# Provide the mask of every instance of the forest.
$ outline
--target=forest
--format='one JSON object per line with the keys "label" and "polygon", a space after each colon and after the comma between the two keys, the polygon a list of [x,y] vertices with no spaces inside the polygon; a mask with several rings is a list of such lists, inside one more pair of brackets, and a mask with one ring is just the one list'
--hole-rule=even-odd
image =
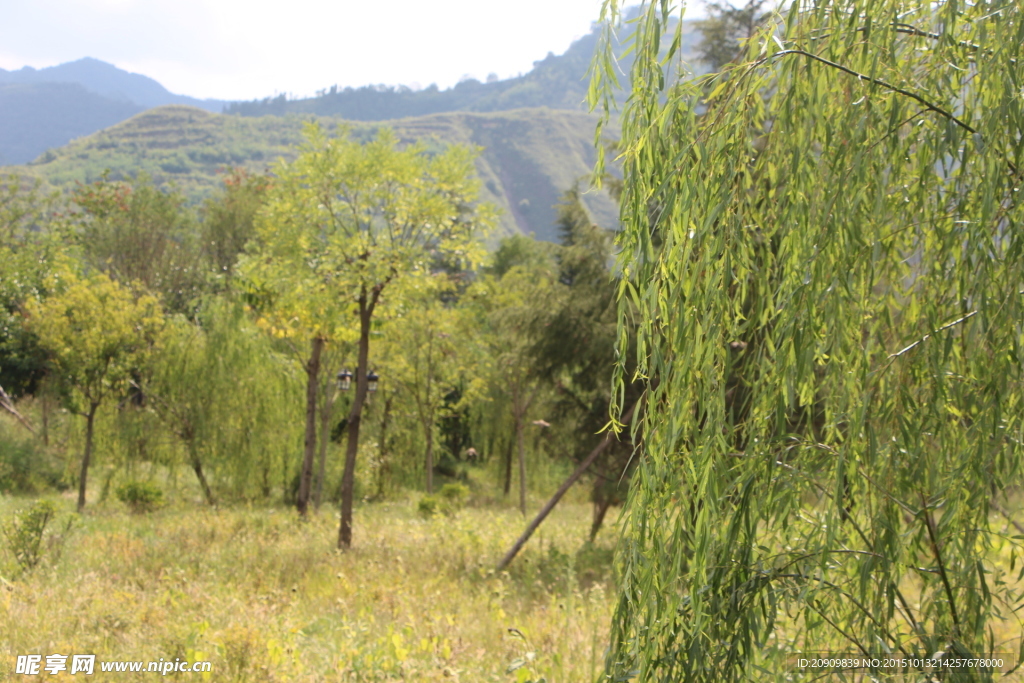
{"label": "forest", "polygon": [[[100,678],[118,661],[139,660],[217,681],[813,681],[1017,681],[1024,656],[1024,470],[1024,251],[1019,194],[1024,158],[1024,15],[1017,3],[896,0],[710,4],[697,47],[685,39],[680,7],[659,0],[630,10],[605,0],[586,95],[598,118],[594,174],[565,189],[555,209],[557,242],[495,233],[500,211],[481,198],[476,146],[409,141],[385,126],[374,131],[306,122],[300,141],[265,174],[234,167],[200,203],[145,174],[101,178],[54,191],[22,174],[0,182],[0,574],[0,674],[32,674],[74,677],[59,665],[64,654],[95,654]],[[584,199],[604,191],[619,205],[620,229],[597,224]],[[628,74],[616,60],[623,24],[630,31]],[[711,72],[687,70],[691,48]]]}

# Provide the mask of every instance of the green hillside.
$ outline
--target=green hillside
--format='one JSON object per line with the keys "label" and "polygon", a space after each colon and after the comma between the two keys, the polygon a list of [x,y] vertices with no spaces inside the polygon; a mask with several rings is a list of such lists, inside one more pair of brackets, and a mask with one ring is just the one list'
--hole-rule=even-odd
{"label": "green hillside", "polygon": [[[55,187],[96,180],[108,168],[113,178],[129,177],[147,172],[158,184],[174,186],[196,202],[214,192],[225,169],[237,166],[264,172],[280,157],[291,158],[302,139],[303,122],[316,119],[329,129],[345,123],[338,118],[293,115],[251,118],[213,114],[196,108],[173,105],[148,110],[112,127],[48,152],[24,169]],[[381,125],[390,125],[404,141],[419,140],[430,146],[452,143],[473,144],[484,148],[477,165],[482,183],[482,199],[494,203],[503,211],[498,234],[533,233],[540,239],[555,240],[555,205],[561,193],[590,171],[594,162],[593,137],[595,118],[586,113],[535,108],[495,113],[447,113],[376,123],[351,123],[355,135],[368,136]],[[585,199],[596,221],[605,225],[614,225],[618,213],[608,196],[590,192]]]}

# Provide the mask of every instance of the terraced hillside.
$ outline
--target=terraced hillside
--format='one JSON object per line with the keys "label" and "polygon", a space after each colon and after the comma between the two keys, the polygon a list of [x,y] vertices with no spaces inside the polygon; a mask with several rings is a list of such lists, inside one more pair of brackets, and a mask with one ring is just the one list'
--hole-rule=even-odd
{"label": "terraced hillside", "polygon": [[[420,141],[432,148],[453,143],[476,145],[483,148],[477,166],[482,183],[482,200],[494,203],[503,211],[498,234],[531,233],[542,239],[555,240],[555,206],[561,193],[589,173],[594,160],[593,137],[595,118],[587,113],[536,108],[493,113],[446,113],[374,123],[348,123],[336,118],[305,115],[246,117],[221,115],[190,107],[176,105],[153,108],[121,123],[46,153],[32,164],[20,168],[56,187],[97,180],[106,169],[114,179],[147,173],[159,184],[173,185],[197,202],[215,190],[225,169],[239,166],[256,171],[271,170],[278,159],[291,159],[302,140],[302,128],[306,121],[316,120],[329,129],[350,125],[354,136],[369,136],[382,125],[391,126],[403,141]],[[589,192],[586,201],[597,223],[615,225],[617,213],[613,203],[604,193]]]}

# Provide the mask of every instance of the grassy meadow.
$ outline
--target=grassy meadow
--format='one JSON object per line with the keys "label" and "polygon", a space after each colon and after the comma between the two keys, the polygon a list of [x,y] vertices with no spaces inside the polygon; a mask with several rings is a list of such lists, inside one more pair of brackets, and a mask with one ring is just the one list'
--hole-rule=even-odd
{"label": "grassy meadow", "polygon": [[[93,505],[77,519],[71,497],[57,499],[58,517],[49,527],[63,532],[66,520],[75,518],[62,549],[48,548],[39,567],[19,574],[8,546],[0,552],[4,579],[0,587],[0,648],[9,655],[0,660],[0,679],[13,678],[16,654],[44,654],[97,654],[95,680],[158,677],[154,674],[100,673],[99,661],[197,659],[213,663],[210,674],[178,673],[170,676],[216,681],[526,681],[544,678],[549,682],[595,680],[601,666],[614,594],[611,558],[616,529],[606,526],[593,545],[585,544],[591,510],[578,490],[576,499],[559,506],[507,572],[495,573],[492,568],[525,525],[518,511],[491,503],[468,507],[451,517],[419,518],[415,498],[357,506],[353,550],[336,552],[337,516],[327,507],[303,523],[289,507],[204,508],[193,503],[173,503],[147,514],[133,514],[114,500]],[[32,499],[0,497],[0,518],[29,505]],[[79,680],[80,675],[42,673],[37,680]]]}

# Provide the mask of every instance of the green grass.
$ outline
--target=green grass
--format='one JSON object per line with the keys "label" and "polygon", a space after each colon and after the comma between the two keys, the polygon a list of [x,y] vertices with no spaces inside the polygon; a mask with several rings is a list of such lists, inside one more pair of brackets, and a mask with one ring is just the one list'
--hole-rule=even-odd
{"label": "green grass", "polygon": [[[615,530],[604,530],[594,546],[583,546],[589,522],[589,506],[573,502],[558,508],[507,573],[494,574],[492,567],[525,525],[520,515],[509,509],[470,507],[451,518],[420,519],[413,500],[357,506],[354,545],[350,552],[336,552],[337,518],[325,512],[303,524],[289,508],[211,509],[173,504],[147,515],[130,514],[120,503],[108,502],[88,508],[57,561],[16,576],[7,548],[0,552],[0,566],[7,567],[0,588],[0,680],[13,673],[16,654],[95,653],[98,660],[208,660],[213,672],[203,680],[228,681],[406,680],[411,681],[520,681],[545,676],[548,682],[594,680],[600,669],[614,593],[610,561]],[[0,498],[0,518],[29,505],[31,499]],[[58,502],[63,518],[73,514],[70,498]],[[528,663],[511,674],[505,670],[517,657]],[[40,680],[77,680],[69,675],[41,675]],[[123,679],[125,674],[101,674],[92,680]]]}

